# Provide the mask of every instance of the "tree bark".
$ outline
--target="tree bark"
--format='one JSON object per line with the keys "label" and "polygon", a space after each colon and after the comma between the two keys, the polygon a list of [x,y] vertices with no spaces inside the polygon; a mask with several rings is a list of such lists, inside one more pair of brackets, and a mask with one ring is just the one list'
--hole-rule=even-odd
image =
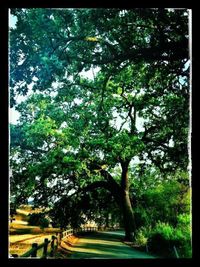
{"label": "tree bark", "polygon": [[125,162],[122,162],[121,165],[122,169],[121,184],[121,207],[124,221],[125,235],[125,240],[129,241],[133,241],[134,237],[134,233],[136,228],[135,224],[135,220],[133,211],[130,199],[129,190],[128,171],[128,169],[129,161]]}
{"label": "tree bark", "polygon": [[129,241],[133,241],[134,240],[135,226],[135,220],[133,211],[131,203],[129,194],[128,192],[124,192],[124,195],[122,197],[122,210],[124,223],[125,233],[125,240]]}
{"label": "tree bark", "polygon": [[116,182],[108,172],[104,170],[101,171],[102,176],[107,179],[109,186],[110,184],[110,191],[113,195],[114,196],[117,203],[119,204],[123,217],[125,232],[125,240],[129,241],[133,241],[134,237],[134,233],[136,228],[135,224],[135,220],[133,211],[130,199],[129,190],[128,168],[130,162],[128,160],[124,162],[121,162],[122,171],[121,180],[121,185],[118,185]]}
{"label": "tree bark", "polygon": [[109,227],[109,213],[106,213],[106,219],[105,224],[108,229]]}

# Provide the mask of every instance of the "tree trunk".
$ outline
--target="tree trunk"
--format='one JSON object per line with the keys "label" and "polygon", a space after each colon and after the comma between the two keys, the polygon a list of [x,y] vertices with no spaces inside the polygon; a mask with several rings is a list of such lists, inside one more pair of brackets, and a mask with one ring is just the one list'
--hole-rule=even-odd
{"label": "tree trunk", "polygon": [[122,168],[121,185],[121,195],[122,193],[121,200],[121,205],[124,222],[125,234],[125,240],[129,241],[133,241],[134,237],[135,228],[135,220],[133,211],[130,199],[129,190],[128,171],[128,167],[129,163],[128,161],[126,162],[121,163]]}
{"label": "tree trunk", "polygon": [[125,233],[125,240],[129,241],[133,241],[134,237],[135,227],[135,221],[134,214],[132,208],[131,202],[130,201],[130,197],[128,192],[124,192],[124,195],[122,197],[122,210],[124,223]]}
{"label": "tree trunk", "polygon": [[106,228],[109,228],[109,213],[106,213],[106,219],[105,224]]}
{"label": "tree trunk", "polygon": [[[97,181],[81,189],[80,192],[86,191],[90,191],[95,190],[100,187],[100,188],[104,188],[110,191],[121,209],[122,215],[123,215],[123,219],[125,231],[125,240],[130,241],[134,240],[134,233],[136,228],[135,225],[134,213],[133,212],[129,194],[128,172],[129,161],[125,162],[121,162],[122,171],[121,180],[121,185],[118,184],[107,171],[103,170],[101,170],[101,175],[107,180],[105,181]],[[77,195],[77,192],[73,193]]]}

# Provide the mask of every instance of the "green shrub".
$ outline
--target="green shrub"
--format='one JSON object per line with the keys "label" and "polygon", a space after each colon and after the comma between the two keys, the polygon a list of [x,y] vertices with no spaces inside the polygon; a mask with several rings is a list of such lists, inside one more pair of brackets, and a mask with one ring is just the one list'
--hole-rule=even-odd
{"label": "green shrub", "polygon": [[192,230],[191,228],[190,215],[186,214],[185,214],[180,214],[178,217],[178,222],[177,226],[174,231],[173,239],[174,243],[177,247],[179,249],[180,257],[187,258],[192,256],[191,234]]}
{"label": "green shrub", "polygon": [[178,224],[184,226],[189,226],[190,224],[191,219],[190,221],[191,216],[189,214],[183,213],[184,214],[180,214],[177,216]]}
{"label": "green shrub", "polygon": [[41,224],[39,224],[41,228],[45,228],[49,226],[49,220],[46,218],[41,218],[39,222]]}
{"label": "green shrub", "polygon": [[149,242],[149,249],[154,253],[155,253],[159,254],[164,257],[172,257],[172,253],[171,248],[172,248],[171,243],[171,241],[173,237],[173,227],[167,223],[159,222],[158,222],[155,227],[152,231],[150,235]]}
{"label": "green shrub", "polygon": [[188,220],[187,216],[183,215],[185,216],[179,216],[178,220],[179,222],[176,228],[174,228],[170,225],[168,223],[158,222],[155,227],[152,231],[149,238],[148,242],[150,250],[155,253],[159,254],[164,257],[175,257],[174,246],[175,246],[179,255],[179,257],[184,258],[191,257],[192,253],[191,244],[191,230],[188,224]]}
{"label": "green shrub", "polygon": [[141,228],[136,234],[135,240],[135,244],[139,246],[145,246],[147,244],[148,238],[145,236],[144,231],[143,232]]}
{"label": "green shrub", "polygon": [[172,226],[167,223],[159,222],[158,222],[155,227],[153,231],[153,233],[160,234],[164,239],[169,240],[173,237],[173,230],[174,230]]}

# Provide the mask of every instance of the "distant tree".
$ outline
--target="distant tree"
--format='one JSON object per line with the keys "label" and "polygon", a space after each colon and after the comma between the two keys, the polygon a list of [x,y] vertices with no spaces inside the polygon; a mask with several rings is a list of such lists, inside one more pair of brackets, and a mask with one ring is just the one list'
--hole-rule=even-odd
{"label": "distant tree", "polygon": [[29,225],[38,226],[40,226],[42,228],[48,227],[49,225],[49,221],[45,216],[43,213],[33,213],[29,215],[28,222]]}

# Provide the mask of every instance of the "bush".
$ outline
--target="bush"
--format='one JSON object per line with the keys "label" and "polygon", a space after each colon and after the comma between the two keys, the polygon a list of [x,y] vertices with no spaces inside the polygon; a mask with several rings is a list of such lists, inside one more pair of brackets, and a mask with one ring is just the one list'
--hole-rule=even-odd
{"label": "bush", "polygon": [[135,240],[135,245],[140,246],[146,246],[148,242],[148,238],[149,238],[151,232],[151,228],[150,226],[146,227],[143,226],[141,227],[136,231]]}
{"label": "bush", "polygon": [[164,257],[171,258],[171,257],[175,257],[174,246],[176,247],[179,255],[179,257],[184,258],[191,257],[192,254],[191,243],[190,228],[188,224],[188,220],[187,216],[183,215],[178,217],[178,223],[176,228],[174,228],[170,225],[168,223],[158,222],[155,227],[152,231],[150,235],[150,237],[148,241],[150,250],[155,253],[159,254]]}
{"label": "bush", "polygon": [[174,234],[173,238],[172,243],[177,247],[179,256],[182,258],[190,258],[192,255],[192,249],[191,242],[190,231],[186,232],[179,228],[177,228],[174,230]]}
{"label": "bush", "polygon": [[172,226],[167,223],[159,222],[158,222],[155,227],[153,231],[152,232],[152,233],[161,235],[165,240],[170,240],[173,236],[173,230],[174,230]]}
{"label": "bush", "polygon": [[48,227],[49,225],[49,221],[46,217],[45,219],[45,215],[42,213],[33,213],[29,215],[28,224],[31,225],[36,226],[40,226],[42,228]]}
{"label": "bush", "polygon": [[139,246],[145,246],[147,243],[148,238],[147,238],[141,228],[136,234],[135,240],[135,244]]}
{"label": "bush", "polygon": [[184,226],[189,226],[190,224],[190,220],[191,216],[189,214],[183,213],[184,214],[179,214],[177,218],[178,222],[179,225]]}
{"label": "bush", "polygon": [[175,244],[179,249],[180,253],[180,256],[185,258],[192,257],[191,235],[191,225],[190,216],[191,215],[183,213],[185,214],[180,214],[177,219],[178,219],[177,227],[176,227],[174,231],[173,240]]}
{"label": "bush", "polygon": [[154,253],[160,254],[160,255],[164,257],[168,257],[172,255],[171,254],[170,248],[171,250],[170,240],[172,239],[173,235],[173,229],[170,225],[166,223],[158,222],[155,227],[152,231],[150,235],[149,242],[148,240],[149,245],[149,249]]}
{"label": "bush", "polygon": [[41,224],[39,224],[41,228],[45,228],[49,226],[49,220],[46,218],[41,218],[39,222]]}

